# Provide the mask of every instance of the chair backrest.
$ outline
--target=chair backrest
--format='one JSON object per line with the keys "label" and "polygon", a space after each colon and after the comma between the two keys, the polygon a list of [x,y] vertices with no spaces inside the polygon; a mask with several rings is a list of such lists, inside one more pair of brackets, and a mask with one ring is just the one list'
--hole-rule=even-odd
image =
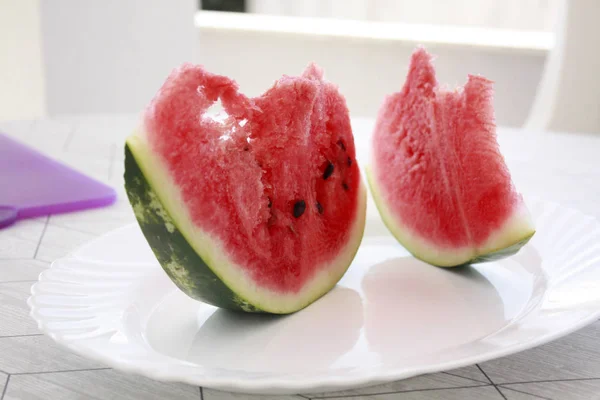
{"label": "chair backrest", "polygon": [[600,3],[596,0],[563,0],[556,31],[556,43],[547,61],[531,112],[524,126],[528,129],[550,131],[600,132],[600,53],[598,42],[600,35],[600,24],[598,20],[600,13]]}
{"label": "chair backrest", "polygon": [[535,95],[536,87],[544,65],[545,58],[552,41],[552,35],[533,32],[497,31],[478,28],[446,27],[329,19],[246,14],[201,12],[196,19],[200,37],[201,63],[212,71],[234,77],[246,94],[257,95],[263,92],[283,73],[294,75],[300,74],[311,60],[324,68],[326,78],[337,84],[346,98],[353,116],[374,118],[385,96],[400,89],[404,82],[411,53],[418,44],[424,44],[436,57],[435,63],[439,81],[450,87],[464,84],[468,74],[480,74],[495,81],[494,103],[498,125],[518,127],[523,124]]}

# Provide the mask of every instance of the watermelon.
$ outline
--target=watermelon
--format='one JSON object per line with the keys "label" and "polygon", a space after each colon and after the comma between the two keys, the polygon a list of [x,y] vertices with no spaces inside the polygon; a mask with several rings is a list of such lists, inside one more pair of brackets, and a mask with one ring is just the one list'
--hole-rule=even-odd
{"label": "watermelon", "polygon": [[492,81],[480,76],[469,75],[465,86],[452,91],[439,87],[430,56],[423,47],[413,51],[406,80],[402,90],[386,97],[379,111],[373,133],[371,162],[367,169],[367,176],[375,203],[386,225],[399,242],[416,257],[430,264],[448,267],[503,258],[516,253],[535,233],[531,217],[521,195],[517,192],[497,143],[492,100],[493,90]]}
{"label": "watermelon", "polygon": [[[281,314],[292,313],[307,306],[328,292],[342,277],[356,254],[363,235],[366,210],[366,192],[355,157],[355,146],[345,100],[334,85],[324,79],[322,70],[312,63],[299,77],[284,76],[260,97],[250,98],[239,92],[236,82],[227,77],[211,73],[200,65],[184,64],[171,73],[145,110],[136,130],[127,138],[125,149],[125,187],[139,226],[162,268],[179,289],[191,297],[224,309]],[[212,112],[219,101],[222,113]]]}

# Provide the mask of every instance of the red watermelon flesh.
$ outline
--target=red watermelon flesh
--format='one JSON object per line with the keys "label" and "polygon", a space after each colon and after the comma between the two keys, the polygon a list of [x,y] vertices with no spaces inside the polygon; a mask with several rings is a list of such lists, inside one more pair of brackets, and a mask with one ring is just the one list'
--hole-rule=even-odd
{"label": "red watermelon flesh", "polygon": [[[351,259],[358,245],[357,232],[362,236],[361,219],[364,227],[364,206],[360,174],[355,158],[355,150],[348,112],[344,99],[333,85],[324,80],[320,69],[311,64],[300,78],[284,76],[260,97],[249,98],[239,92],[237,84],[229,78],[211,73],[199,66],[186,64],[172,73],[146,111],[143,126],[145,140],[152,152],[165,167],[193,225],[218,243],[227,260],[242,270],[256,287],[248,291],[265,289],[277,293],[299,293],[318,272],[324,272],[345,252],[352,251]],[[207,111],[219,98],[226,115],[220,119],[212,117]],[[326,279],[338,280],[341,276],[336,272]]]}
{"label": "red watermelon flesh", "polygon": [[530,237],[534,231],[521,195],[516,190],[497,144],[492,100],[493,92],[491,81],[483,77],[470,75],[464,87],[453,91],[444,90],[439,87],[430,55],[422,47],[413,53],[406,81],[401,91],[390,96],[385,100],[377,119],[373,140],[373,164],[369,175],[376,202],[388,226],[399,240],[418,257],[433,264],[450,266],[463,263],[516,244]]}

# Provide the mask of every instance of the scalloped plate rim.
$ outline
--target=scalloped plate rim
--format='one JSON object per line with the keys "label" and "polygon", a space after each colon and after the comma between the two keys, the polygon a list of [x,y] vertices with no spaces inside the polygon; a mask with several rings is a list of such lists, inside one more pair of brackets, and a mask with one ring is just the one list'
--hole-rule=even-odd
{"label": "scalloped plate rim", "polygon": [[[83,261],[73,257],[76,253],[93,246],[104,237],[122,230],[130,229],[138,224],[132,223],[116,229],[91,240],[67,255],[52,262],[50,268],[41,273],[38,280],[31,286],[31,296],[27,299],[30,315],[36,322],[39,329],[61,346],[82,356],[124,372],[138,374],[160,381],[185,383],[220,390],[261,394],[293,394],[320,391],[325,392],[350,389],[380,384],[424,374],[444,371],[464,367],[513,354],[545,344],[574,332],[600,319],[600,309],[592,311],[572,325],[540,336],[536,336],[518,344],[451,361],[429,365],[425,367],[412,369],[405,368],[372,374],[361,374],[360,378],[352,374],[341,378],[325,377],[321,379],[304,380],[291,378],[275,378],[255,380],[245,379],[233,380],[229,378],[210,377],[198,374],[180,374],[169,372],[168,365],[154,365],[141,362],[129,362],[103,354],[101,349],[78,345],[77,340],[66,339],[60,334],[47,327],[42,316],[38,315],[35,300],[37,286],[44,281],[48,272],[67,260]],[[534,198],[547,206],[552,205],[567,211],[575,212],[584,217],[593,219],[597,225],[598,221],[595,217],[582,213],[575,209],[563,206],[558,203]],[[197,370],[206,369],[198,365]],[[161,357],[170,358],[169,356],[160,354]],[[182,360],[171,358],[178,362]]]}

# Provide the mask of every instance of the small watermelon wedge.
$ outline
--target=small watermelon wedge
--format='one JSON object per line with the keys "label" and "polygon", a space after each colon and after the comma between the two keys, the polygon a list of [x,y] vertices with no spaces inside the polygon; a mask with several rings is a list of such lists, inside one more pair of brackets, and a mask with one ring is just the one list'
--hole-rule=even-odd
{"label": "small watermelon wedge", "polygon": [[443,90],[438,85],[430,56],[424,48],[417,48],[412,56],[406,81],[401,91],[387,97],[379,112],[373,134],[371,165],[367,169],[367,176],[375,203],[386,225],[399,242],[417,258],[434,265],[448,267],[493,260],[514,254],[534,236],[535,230],[530,215],[521,195],[516,191],[496,139],[492,99],[492,82],[484,77],[470,75],[464,87],[453,91]]}
{"label": "small watermelon wedge", "polygon": [[[229,78],[211,73],[199,65],[185,64],[172,72],[145,111],[138,128],[125,142],[125,188],[140,227],[161,266],[174,283],[190,297],[225,309],[282,314],[292,313],[307,306],[328,292],[343,276],[357,252],[365,226],[366,192],[355,157],[354,141],[345,100],[334,85],[324,80],[322,70],[311,64],[300,77],[284,76],[260,97],[249,98],[239,92],[237,84]],[[220,117],[214,115],[209,107],[220,100],[224,112]]]}

